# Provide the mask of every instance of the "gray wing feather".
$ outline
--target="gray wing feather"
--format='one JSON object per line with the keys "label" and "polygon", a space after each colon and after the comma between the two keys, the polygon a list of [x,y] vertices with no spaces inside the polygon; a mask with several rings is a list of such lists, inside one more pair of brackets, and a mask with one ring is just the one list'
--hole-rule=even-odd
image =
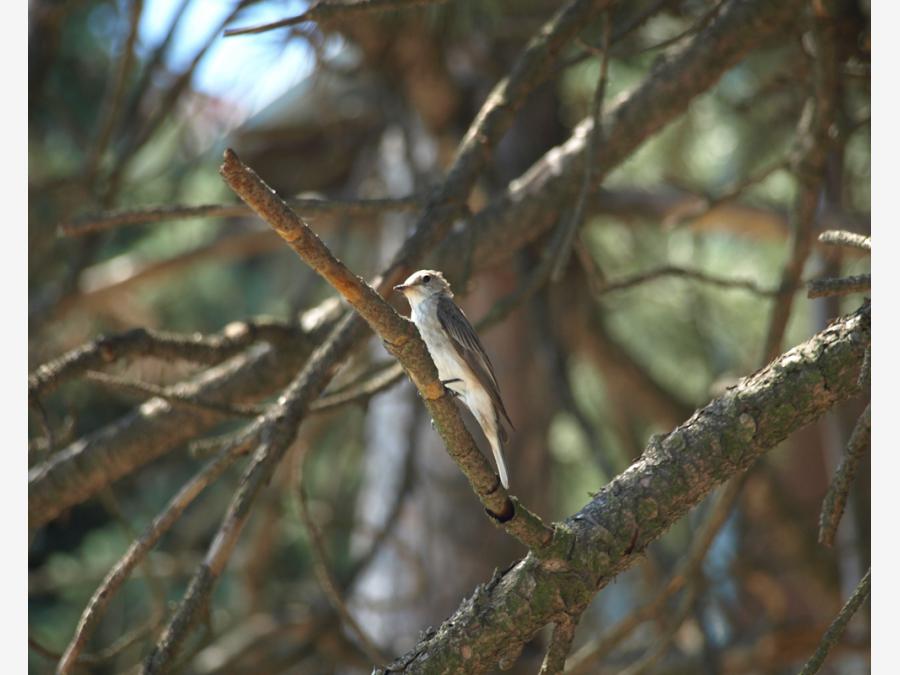
{"label": "gray wing feather", "polygon": [[[470,368],[488,393],[495,407],[503,416],[510,428],[514,428],[502,401],[500,391],[492,365],[474,329],[461,309],[448,297],[444,296],[439,299],[437,306],[437,317],[442,327],[452,339],[452,343],[457,352]],[[505,440],[505,433],[501,427],[499,431],[502,436],[501,440]]]}

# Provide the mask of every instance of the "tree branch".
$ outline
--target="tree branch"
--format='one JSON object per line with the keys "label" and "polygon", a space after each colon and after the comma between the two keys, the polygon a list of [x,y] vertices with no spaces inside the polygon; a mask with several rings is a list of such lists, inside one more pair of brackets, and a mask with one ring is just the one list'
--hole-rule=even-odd
{"label": "tree branch", "polygon": [[814,675],[824,662],[831,649],[837,642],[850,620],[865,600],[870,596],[870,580],[871,570],[869,569],[861,580],[851,596],[845,604],[823,637],[822,641],[816,651],[804,666],[799,675]]}
{"label": "tree branch", "polygon": [[781,352],[784,335],[792,311],[795,293],[799,285],[804,267],[815,240],[815,225],[821,189],[824,183],[826,163],[831,142],[828,135],[836,114],[837,86],[837,58],[834,29],[826,20],[816,17],[812,19],[812,33],[816,52],[812,63],[814,90],[802,114],[798,125],[795,156],[791,163],[798,182],[797,194],[791,218],[792,228],[789,257],[783,269],[779,295],[775,300],[763,349],[762,363],[766,363]]}
{"label": "tree branch", "polygon": [[[71,221],[58,224],[58,230],[62,235],[75,237],[125,226],[139,225],[180,219],[247,216],[252,214],[251,210],[243,204],[206,204],[202,205],[162,205],[85,214]],[[290,207],[308,214],[336,214],[361,218],[370,218],[389,211],[406,212],[421,208],[422,197],[413,195],[408,197],[375,199],[333,200],[318,198],[294,198],[287,200]]]}
{"label": "tree branch", "polygon": [[307,10],[299,15],[262,25],[229,29],[224,32],[225,37],[260,33],[305,22],[322,21],[337,18],[353,17],[359,14],[404,9],[415,6],[439,4],[447,0],[352,0],[348,2],[329,2],[325,0],[318,0]]}
{"label": "tree branch", "polygon": [[[752,50],[789,28],[804,4],[801,0],[752,0],[747,2],[728,3],[714,20],[672,57],[660,62],[646,79],[603,116],[604,141],[599,149],[593,174],[594,186],[600,184],[606,175],[628,157],[647,139],[684,113],[691,101],[712,87],[720,77]],[[471,269],[491,268],[506,260],[521,247],[537,238],[557,222],[560,208],[576,198],[592,123],[589,116],[578,124],[568,141],[549,151],[519,178],[511,182],[505,192],[468,220],[463,229],[451,235],[435,254],[440,266],[451,281],[464,277],[465,259],[458,251],[471,251]]]}
{"label": "tree branch", "polygon": [[871,288],[871,274],[863,274],[854,276],[817,279],[809,282],[807,296],[809,298],[840,296],[856,293],[867,293]]}
{"label": "tree branch", "polygon": [[74,635],[60,660],[57,669],[59,675],[70,673],[80,661],[80,655],[97,626],[114,595],[127,579],[134,568],[149,552],[178,519],[184,511],[203,490],[220,476],[241,454],[249,450],[251,437],[247,436],[240,441],[225,448],[187,483],[181,489],[170,501],[166,507],[153,521],[142,536],[134,541],[126,552],[110,570],[85,607]]}
{"label": "tree branch", "polygon": [[792,349],[703,408],[667,436],[646,448],[640,460],[600,491],[582,510],[557,525],[557,540],[570,540],[567,555],[543,560],[530,553],[507,572],[476,590],[438,630],[388,667],[390,671],[413,673],[455,671],[479,673],[493,668],[504,655],[520,648],[542,627],[568,609],[588,602],[596,593],[639,558],[642,551],[721,482],[740,473],[792,433],[821,416],[835,404],[859,393],[857,381],[859,366],[870,337],[870,310],[867,304],[854,314],[840,319],[808,341]]}
{"label": "tree branch", "polygon": [[853,430],[844,456],[834,476],[822,505],[819,522],[819,542],[831,548],[833,544],[838,525],[845,509],[849,491],[859,464],[865,451],[869,447],[871,432],[871,404],[869,404],[859,418]]}
{"label": "tree branch", "polygon": [[513,536],[531,549],[542,549],[552,539],[552,530],[508,495],[485,457],[480,451],[462,421],[458,409],[440,381],[431,357],[414,324],[401,316],[372,288],[338,261],[325,245],[253,171],[241,163],[232,150],[226,150],[225,159],[220,171],[227,184],[273,228],[310,267],[336,289],[380,337],[388,350],[400,362],[419,392],[450,455],[466,476],[487,511]]}
{"label": "tree branch", "polygon": [[555,622],[551,637],[551,641],[538,675],[557,675],[564,671],[566,659],[571,648],[580,614],[576,616],[565,614]]}

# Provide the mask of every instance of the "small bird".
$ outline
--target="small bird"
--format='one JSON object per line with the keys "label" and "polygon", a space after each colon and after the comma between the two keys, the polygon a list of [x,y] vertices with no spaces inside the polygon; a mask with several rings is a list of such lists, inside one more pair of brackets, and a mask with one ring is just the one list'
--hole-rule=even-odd
{"label": "small bird", "polygon": [[500,415],[513,428],[503,403],[492,365],[474,329],[461,309],[454,303],[452,290],[441,272],[430,270],[419,270],[408,277],[404,283],[393,287],[405,296],[411,307],[411,319],[417,327],[432,357],[444,386],[463,401],[481,427],[490,444],[503,488],[509,488],[509,482],[501,444],[506,442],[507,434],[501,423]]}

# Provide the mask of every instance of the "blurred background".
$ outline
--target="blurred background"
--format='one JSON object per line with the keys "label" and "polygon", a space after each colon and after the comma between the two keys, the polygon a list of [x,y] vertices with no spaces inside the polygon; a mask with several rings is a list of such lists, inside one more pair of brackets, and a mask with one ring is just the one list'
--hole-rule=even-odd
{"label": "blurred background", "polygon": [[[261,220],[233,209],[109,216],[146,207],[238,204],[217,173],[224,148],[231,147],[280,194],[336,203],[298,211],[351,270],[370,280],[393,258],[486,96],[559,3],[540,0],[463,0],[325,23],[305,23],[255,35],[223,36],[223,28],[260,24],[299,14],[307,3],[270,0],[31,0],[29,4],[29,371],[93,339],[138,327],[185,334],[217,334],[233,321],[262,318],[321,337],[337,311],[330,291]],[[809,37],[800,21],[795,32],[754,51],[606,177],[596,199],[588,200],[574,253],[559,279],[520,295],[546,256],[554,233],[544,232],[487,269],[451,275],[459,303],[475,324],[499,305],[510,310],[481,332],[516,429],[507,452],[513,493],[545,519],[565,518],[638,457],[650,435],[670,430],[740,377],[762,367],[773,302],[787,259],[798,180],[789,162],[813,76]],[[367,649],[334,606],[315,569],[324,559],[347,609],[388,659],[412,648],[423,630],[440,624],[475,587],[522,556],[525,550],[491,523],[441,444],[413,388],[404,378],[374,396],[310,417],[260,500],[214,593],[208,616],[186,645],[178,669],[190,673],[357,673],[371,670]],[[868,460],[861,469],[833,549],[817,544],[816,531],[822,498],[865,401],[855,401],[796,434],[751,470],[689,582],[601,655],[596,638],[660,594],[710,517],[718,492],[651,546],[646,557],[599,594],[579,625],[574,648],[585,672],[616,672],[639,659],[669,632],[672,644],[647,672],[796,673],[870,563]],[[234,415],[193,408],[189,439],[162,427],[156,458],[31,532],[29,555],[29,665],[33,673],[52,672],[90,597],[108,570],[209,455],[205,443],[247,423]],[[84,672],[128,672],[145,657],[207,547],[238,484],[240,462],[206,490],[145,559],[112,602],[85,650]],[[153,391],[195,381],[219,366],[133,354],[102,369],[116,381],[80,373],[30,407],[29,465],[37,470],[53,456],[104,437],[112,447]],[[853,0],[839,5],[836,131],[816,209],[815,231],[836,227],[869,234],[869,2]],[[477,183],[467,206],[475,214],[552,148],[565,141],[590,110],[601,67],[602,21],[565,49],[554,76],[528,97]],[[685,0],[620,3],[612,10],[605,109],[646,79],[657,61],[690,41],[725,3]],[[259,405],[276,397],[309,354],[299,341],[259,342],[237,356],[251,375],[221,391],[226,402]],[[810,300],[798,291],[783,340],[785,350],[859,305],[860,297]],[[868,673],[868,612],[861,612],[821,673]],[[801,278],[868,272],[868,258],[839,249],[813,248]],[[329,392],[385,371],[390,358],[374,338],[341,368]],[[541,634],[511,672],[537,672],[547,636]],[[303,512],[322,536],[316,552]]]}

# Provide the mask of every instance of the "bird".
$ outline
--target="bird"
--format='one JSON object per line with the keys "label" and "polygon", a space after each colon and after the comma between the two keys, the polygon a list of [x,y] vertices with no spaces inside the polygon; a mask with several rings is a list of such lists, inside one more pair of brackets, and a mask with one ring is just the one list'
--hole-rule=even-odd
{"label": "bird", "polygon": [[411,308],[411,319],[419,331],[437,368],[440,380],[448,391],[463,402],[479,424],[491,447],[501,483],[506,490],[510,487],[502,446],[509,438],[501,421],[514,428],[503,403],[493,366],[479,338],[463,311],[455,304],[450,286],[442,273],[435,270],[420,270],[410,275],[402,284],[394,286],[394,290],[404,295]]}

